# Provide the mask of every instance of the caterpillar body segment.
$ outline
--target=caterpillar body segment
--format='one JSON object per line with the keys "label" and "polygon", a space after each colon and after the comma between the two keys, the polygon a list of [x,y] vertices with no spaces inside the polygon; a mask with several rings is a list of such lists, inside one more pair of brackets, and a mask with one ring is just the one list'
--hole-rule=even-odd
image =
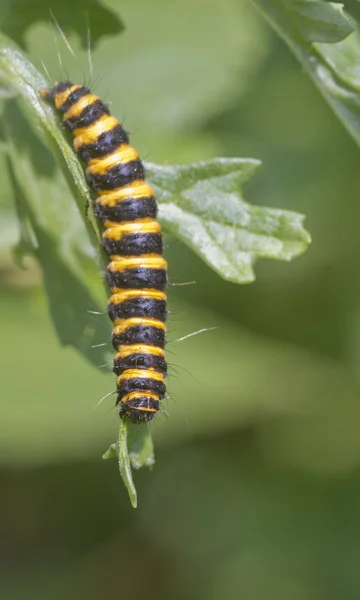
{"label": "caterpillar body segment", "polygon": [[113,370],[117,377],[117,403],[121,417],[126,415],[134,424],[153,420],[166,393],[165,377],[168,372],[164,349],[165,341],[167,309],[166,304],[167,264],[163,256],[163,244],[160,226],[156,219],[157,205],[152,188],[145,180],[145,170],[137,152],[130,144],[128,135],[116,118],[111,115],[107,106],[86,87],[68,82],[56,83],[53,88],[41,91],[42,96],[55,104],[56,109],[62,114],[65,125],[72,132],[74,148],[84,166],[87,182],[96,192],[95,213],[103,223],[102,245],[109,258],[106,277],[111,293],[108,305],[108,314],[114,324],[112,343],[116,351]]}

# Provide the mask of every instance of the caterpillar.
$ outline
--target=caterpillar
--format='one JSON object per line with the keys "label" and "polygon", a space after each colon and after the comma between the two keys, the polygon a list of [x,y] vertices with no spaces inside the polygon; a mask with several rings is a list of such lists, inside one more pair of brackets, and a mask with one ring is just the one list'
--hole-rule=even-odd
{"label": "caterpillar", "polygon": [[40,91],[41,96],[54,104],[57,110],[62,114],[64,123],[73,135],[73,147],[84,166],[87,183],[97,194],[94,209],[95,215],[103,222],[102,246],[109,259],[105,278],[112,293],[108,303],[108,314],[113,323],[112,343],[116,351],[114,358],[113,370],[117,377],[116,382],[117,404],[120,417],[127,416],[134,424],[151,421],[160,407],[160,401],[165,398],[167,366],[164,349],[166,328],[167,308],[165,291],[167,283],[167,264],[163,256],[163,243],[160,226],[157,220],[157,205],[152,187],[145,181],[145,170],[137,152],[129,143],[128,134],[102,101],[86,87],[66,81]]}

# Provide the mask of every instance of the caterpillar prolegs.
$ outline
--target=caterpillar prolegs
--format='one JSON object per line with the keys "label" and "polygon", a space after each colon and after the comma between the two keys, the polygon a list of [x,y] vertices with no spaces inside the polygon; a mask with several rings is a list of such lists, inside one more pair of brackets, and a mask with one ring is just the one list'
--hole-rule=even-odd
{"label": "caterpillar prolegs", "polygon": [[167,264],[163,256],[163,244],[160,226],[156,219],[157,206],[152,187],[145,180],[145,170],[137,152],[129,143],[128,135],[116,118],[111,115],[107,106],[86,87],[68,81],[55,84],[54,88],[40,91],[43,97],[54,103],[74,137],[74,148],[85,167],[86,178],[89,185],[96,193],[95,213],[103,223],[102,245],[109,258],[106,279],[112,293],[108,305],[108,314],[114,325],[112,337],[112,342],[116,351],[113,370],[117,376],[117,403],[121,417],[125,415],[135,424],[152,420],[160,407],[160,401],[165,397],[167,366],[164,352],[167,310],[166,304]]}

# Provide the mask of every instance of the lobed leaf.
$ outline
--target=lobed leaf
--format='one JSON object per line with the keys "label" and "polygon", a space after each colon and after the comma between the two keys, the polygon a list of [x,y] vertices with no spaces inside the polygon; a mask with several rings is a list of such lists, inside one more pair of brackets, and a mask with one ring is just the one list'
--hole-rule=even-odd
{"label": "lobed leaf", "polygon": [[303,226],[303,215],[285,210],[253,206],[246,202],[242,196],[242,187],[251,177],[261,162],[253,159],[219,158],[210,161],[180,166],[163,166],[146,164],[148,174],[159,200],[159,217],[169,230],[195,251],[199,256],[225,279],[238,283],[248,283],[255,279],[253,266],[258,258],[269,258],[289,261],[306,250],[310,242],[310,236]]}

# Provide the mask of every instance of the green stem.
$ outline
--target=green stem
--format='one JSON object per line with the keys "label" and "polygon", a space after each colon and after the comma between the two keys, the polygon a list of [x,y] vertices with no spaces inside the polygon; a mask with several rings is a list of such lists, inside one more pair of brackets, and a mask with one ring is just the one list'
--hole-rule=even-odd
{"label": "green stem", "polygon": [[123,418],[120,425],[118,442],[119,444],[119,448],[118,461],[120,474],[128,491],[131,503],[134,508],[138,507],[137,506],[137,495],[135,486],[133,480],[129,454],[128,449],[128,422],[126,418]]}

